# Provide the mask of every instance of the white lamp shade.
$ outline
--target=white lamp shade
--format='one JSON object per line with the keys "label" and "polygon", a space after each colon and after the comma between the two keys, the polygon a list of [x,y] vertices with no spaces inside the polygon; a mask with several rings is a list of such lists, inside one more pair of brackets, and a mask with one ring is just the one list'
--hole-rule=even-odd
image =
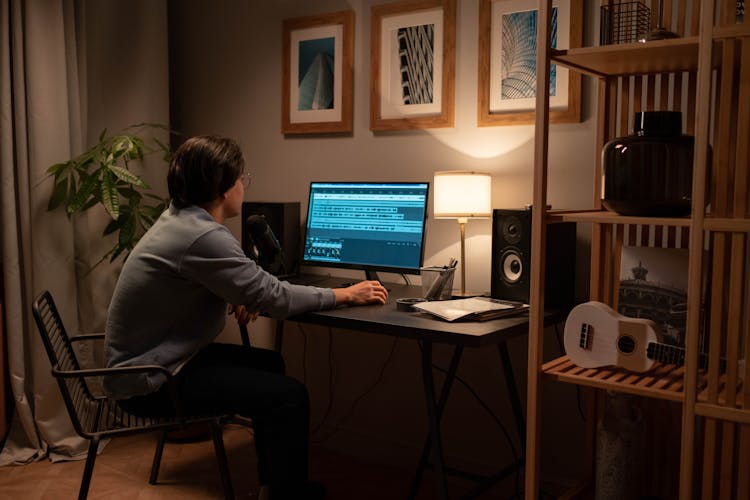
{"label": "white lamp shade", "polygon": [[434,173],[434,201],[433,210],[435,218],[489,218],[491,214],[491,176],[486,173],[467,171],[443,171]]}

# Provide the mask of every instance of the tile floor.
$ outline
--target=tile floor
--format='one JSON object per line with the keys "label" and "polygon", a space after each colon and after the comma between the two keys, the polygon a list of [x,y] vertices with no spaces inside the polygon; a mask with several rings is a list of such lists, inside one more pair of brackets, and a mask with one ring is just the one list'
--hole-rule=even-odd
{"label": "tile floor", "polygon": [[[156,433],[113,439],[97,459],[88,499],[136,499],[141,500],[186,499],[220,499],[223,495],[210,439],[187,443],[166,443],[157,485],[149,485],[148,480]],[[328,492],[327,500],[374,500],[407,498],[413,471],[393,467],[370,464],[314,446],[311,452],[311,477],[325,484]],[[22,466],[0,467],[0,500],[56,500],[76,498],[84,465],[83,461],[52,463],[48,459]],[[231,425],[226,427],[224,437],[234,490],[237,498],[256,499],[258,493],[255,457],[250,430]],[[418,500],[435,498],[431,477],[427,473]],[[451,488],[456,490],[451,498],[459,498],[462,488]],[[495,496],[487,496],[481,498],[502,498]]]}

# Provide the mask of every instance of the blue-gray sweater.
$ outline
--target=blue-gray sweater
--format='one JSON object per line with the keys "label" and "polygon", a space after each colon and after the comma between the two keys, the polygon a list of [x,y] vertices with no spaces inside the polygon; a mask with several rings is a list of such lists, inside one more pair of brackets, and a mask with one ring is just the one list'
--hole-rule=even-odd
{"label": "blue-gray sweater", "polygon": [[[244,254],[237,240],[226,227],[218,223],[204,209],[194,206],[181,209],[170,206],[142,238],[128,257],[123,267],[110,305],[106,328],[105,357],[108,367],[155,364],[174,371],[200,349],[212,342],[224,328],[228,304],[245,304],[250,311],[260,311],[276,318],[333,307],[335,300],[333,290],[288,284],[265,272]],[[103,387],[109,396],[120,399],[155,391],[166,381],[163,375],[131,375],[106,376]]]}

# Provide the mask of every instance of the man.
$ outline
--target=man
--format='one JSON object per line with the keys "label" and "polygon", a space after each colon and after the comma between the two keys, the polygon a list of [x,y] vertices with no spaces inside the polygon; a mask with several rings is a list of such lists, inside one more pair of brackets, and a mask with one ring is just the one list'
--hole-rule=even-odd
{"label": "man", "polygon": [[[323,498],[322,487],[307,480],[309,397],[303,384],[284,375],[284,361],[277,352],[238,345],[212,343],[224,327],[228,309],[242,325],[262,312],[276,318],[343,305],[385,304],[387,292],[378,281],[365,281],[346,288],[330,289],[294,285],[277,280],[245,256],[240,245],[223,223],[227,219],[240,214],[245,188],[249,182],[239,146],[233,140],[211,136],[191,137],[177,149],[170,164],[167,181],[172,203],[138,243],[124,263],[111,303],[106,328],[105,353],[108,367],[155,364],[174,372],[185,411],[192,413],[233,413],[253,418],[261,482],[268,484],[270,500]],[[169,391],[163,374],[131,374],[106,377],[104,389],[132,414],[150,416],[173,413]]]}

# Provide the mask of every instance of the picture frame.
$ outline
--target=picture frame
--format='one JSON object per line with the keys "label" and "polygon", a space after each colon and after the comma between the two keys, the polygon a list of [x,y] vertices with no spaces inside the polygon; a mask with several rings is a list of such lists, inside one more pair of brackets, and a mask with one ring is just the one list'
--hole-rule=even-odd
{"label": "picture frame", "polygon": [[331,13],[283,20],[282,107],[282,134],[343,133],[351,133],[353,129],[353,63],[354,41],[354,10],[349,10]]}
{"label": "picture frame", "polygon": [[450,127],[454,126],[456,21],[456,0],[411,0],[371,6],[371,58],[370,131],[385,131]]}
{"label": "picture frame", "polygon": [[[487,126],[532,124],[535,119],[536,73],[536,34],[537,0],[480,0],[479,17],[478,126]],[[552,63],[550,89],[550,123],[575,123],[581,121],[581,74]],[[564,49],[580,47],[582,42],[582,2],[571,0],[553,0],[553,48]]]}

